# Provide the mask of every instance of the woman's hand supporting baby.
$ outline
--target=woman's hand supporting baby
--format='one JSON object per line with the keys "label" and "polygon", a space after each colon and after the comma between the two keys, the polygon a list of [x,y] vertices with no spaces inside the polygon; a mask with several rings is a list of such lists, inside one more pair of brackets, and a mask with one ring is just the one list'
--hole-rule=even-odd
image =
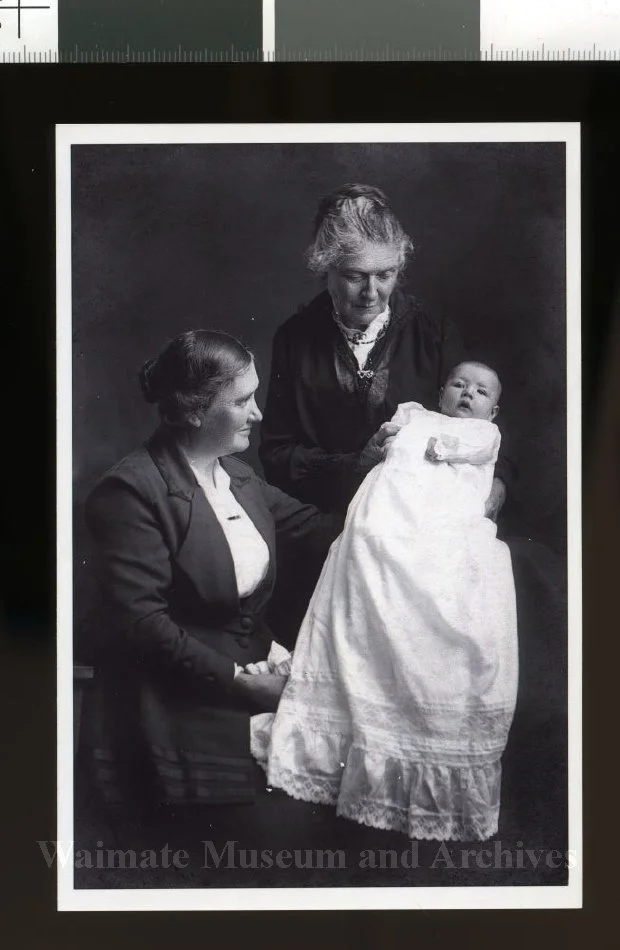
{"label": "woman's hand supporting baby", "polygon": [[401,425],[393,422],[384,422],[367,443],[360,454],[359,465],[361,470],[368,471],[376,465],[384,460],[389,447],[397,433],[400,431]]}
{"label": "woman's hand supporting baby", "polygon": [[237,674],[233,682],[233,691],[239,695],[254,702],[261,708],[267,711],[275,711],[287,681],[288,676],[270,673],[251,674],[243,672]]}
{"label": "woman's hand supporting baby", "polygon": [[496,521],[503,506],[506,498],[506,488],[504,482],[498,478],[494,478],[493,481],[491,491],[485,504],[485,517],[493,521]]}

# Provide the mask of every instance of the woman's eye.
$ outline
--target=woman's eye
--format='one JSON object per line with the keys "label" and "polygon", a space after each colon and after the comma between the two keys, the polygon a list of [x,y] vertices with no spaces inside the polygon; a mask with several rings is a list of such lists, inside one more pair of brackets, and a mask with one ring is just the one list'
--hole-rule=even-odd
{"label": "woman's eye", "polygon": [[483,389],[479,389],[478,392],[480,395],[484,396],[488,396],[488,392]]}

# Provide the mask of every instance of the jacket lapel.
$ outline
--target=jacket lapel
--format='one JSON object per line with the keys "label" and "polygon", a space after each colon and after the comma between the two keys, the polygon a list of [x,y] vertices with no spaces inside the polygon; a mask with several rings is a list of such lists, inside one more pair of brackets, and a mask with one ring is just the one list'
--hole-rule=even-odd
{"label": "jacket lapel", "polygon": [[[228,542],[211,506],[199,486],[183,454],[167,433],[165,427],[161,427],[147,443],[147,447],[167,487],[168,495],[179,499],[183,518],[178,534],[179,542],[176,559],[179,566],[192,580],[203,601],[238,608],[239,600],[234,565]],[[260,492],[259,483],[247,466],[232,458],[223,458],[220,463],[229,476],[232,494],[244,509],[264,539],[269,549],[270,561],[267,575],[260,590],[273,586],[276,557],[273,519]]]}
{"label": "jacket lapel", "polygon": [[212,509],[198,484],[183,454],[162,427],[146,445],[167,486],[168,495],[180,499],[179,545],[176,556],[177,564],[193,582],[200,596],[205,602],[236,607],[239,602],[234,566],[231,553],[223,531]]}

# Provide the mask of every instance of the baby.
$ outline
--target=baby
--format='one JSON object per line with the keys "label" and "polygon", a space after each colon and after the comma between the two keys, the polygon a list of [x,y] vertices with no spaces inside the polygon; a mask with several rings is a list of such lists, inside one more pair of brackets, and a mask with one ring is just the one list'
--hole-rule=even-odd
{"label": "baby", "polygon": [[[492,421],[496,416],[499,409],[499,399],[501,395],[501,385],[496,372],[485,364],[479,362],[467,361],[456,366],[451,372],[440,394],[440,410],[442,414],[457,418],[474,418]],[[427,458],[433,461],[441,461],[435,450],[435,442],[433,439],[427,450]]]}
{"label": "baby", "polygon": [[496,373],[483,363],[463,362],[452,370],[440,395],[440,414],[413,403],[400,405],[392,421],[400,427],[388,448],[385,461],[370,472],[350,505],[343,533],[332,546],[299,634],[289,679],[276,714],[263,714],[252,719],[252,750],[267,772],[268,783],[300,799],[336,805],[339,815],[379,828],[401,830],[413,838],[484,840],[497,832],[500,801],[501,761],[513,715],[517,684],[517,639],[514,589],[509,552],[484,514],[501,437],[494,422],[502,389]]}

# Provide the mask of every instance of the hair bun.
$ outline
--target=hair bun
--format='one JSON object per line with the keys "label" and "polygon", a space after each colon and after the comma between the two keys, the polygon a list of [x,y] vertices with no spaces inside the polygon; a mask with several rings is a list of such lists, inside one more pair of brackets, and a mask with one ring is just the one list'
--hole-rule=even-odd
{"label": "hair bun", "polygon": [[375,209],[389,210],[387,198],[382,190],[374,186],[357,183],[346,183],[320,200],[314,224],[314,233],[315,237],[326,218],[339,216],[346,204],[352,205],[358,212],[362,214]]}
{"label": "hair bun", "polygon": [[158,391],[155,378],[156,374],[154,371],[159,358],[155,357],[146,361],[141,368],[139,375],[139,380],[142,391],[147,402],[152,403],[159,401],[160,395]]}

